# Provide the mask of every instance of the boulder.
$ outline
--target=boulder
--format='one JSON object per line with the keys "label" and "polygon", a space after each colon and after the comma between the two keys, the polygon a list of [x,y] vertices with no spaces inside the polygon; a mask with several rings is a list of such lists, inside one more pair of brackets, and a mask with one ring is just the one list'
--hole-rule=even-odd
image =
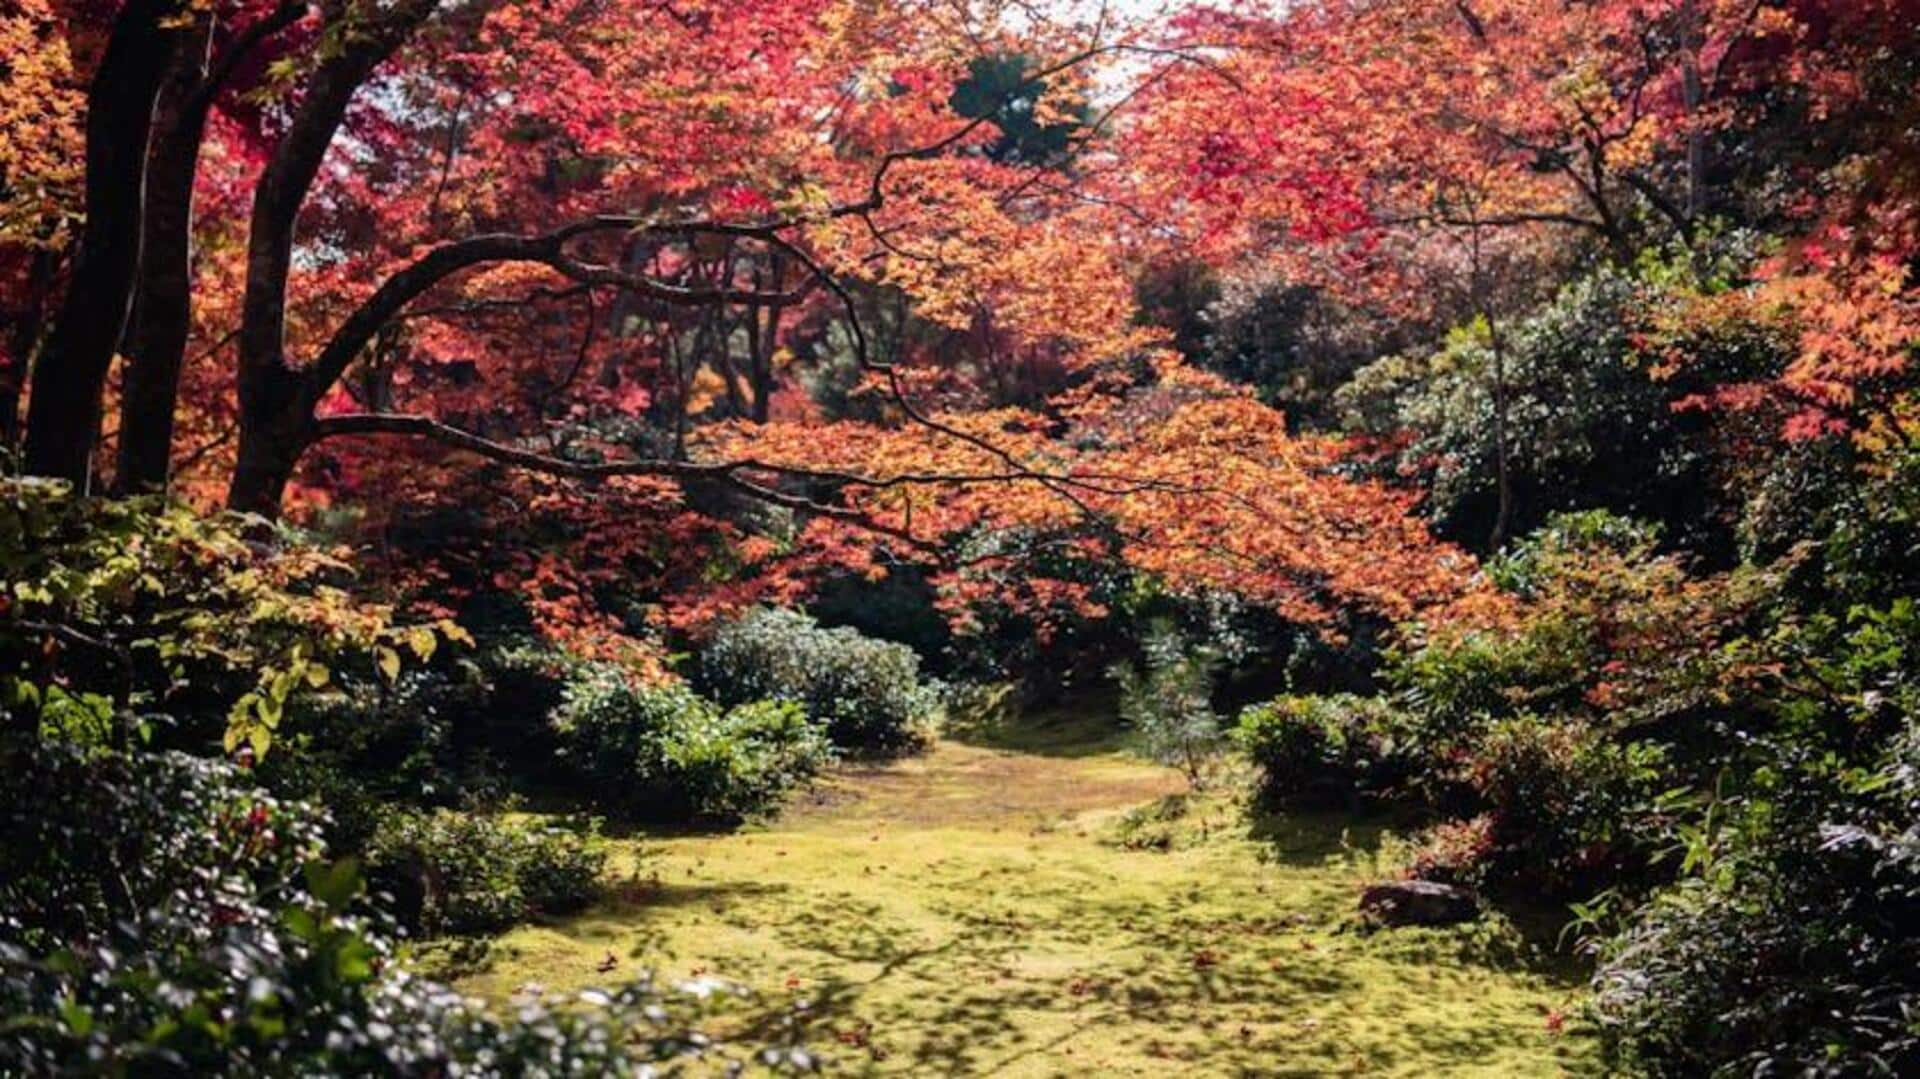
{"label": "boulder", "polygon": [[1359,903],[1361,911],[1387,925],[1447,925],[1472,920],[1479,915],[1479,901],[1472,891],[1458,886],[1419,880],[1399,880],[1376,883],[1366,888]]}

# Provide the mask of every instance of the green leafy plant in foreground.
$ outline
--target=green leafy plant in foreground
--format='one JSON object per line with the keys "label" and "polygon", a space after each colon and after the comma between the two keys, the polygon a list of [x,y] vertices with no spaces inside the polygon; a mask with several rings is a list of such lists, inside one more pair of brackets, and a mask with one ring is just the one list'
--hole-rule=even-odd
{"label": "green leafy plant in foreground", "polygon": [[266,754],[294,696],[328,684],[338,663],[367,663],[389,681],[398,677],[406,654],[424,663],[444,640],[469,641],[454,623],[397,624],[390,607],[357,599],[346,589],[353,575],[344,557],[240,515],[201,516],[186,506],[154,498],[113,500],[76,497],[63,482],[0,480],[0,699],[15,728],[103,743],[129,733],[151,736],[153,716],[170,714],[195,733],[216,727],[227,752],[246,747],[256,758]]}
{"label": "green leafy plant in foreground", "polygon": [[382,920],[364,910],[360,869],[350,860],[330,861],[320,837],[321,814],[309,805],[280,802],[249,786],[232,765],[170,753],[124,752],[8,739],[1,748],[10,781],[0,793],[0,821],[9,836],[0,860],[0,1074],[519,1076],[531,1074],[603,1075],[734,1074],[749,1065],[779,1071],[810,1070],[817,1062],[797,1041],[796,1016],[777,1013],[755,1028],[764,1048],[730,1045],[702,1031],[714,1016],[741,1003],[737,989],[712,979],[673,987],[647,978],[562,999],[523,1001],[501,1016],[404,969]]}

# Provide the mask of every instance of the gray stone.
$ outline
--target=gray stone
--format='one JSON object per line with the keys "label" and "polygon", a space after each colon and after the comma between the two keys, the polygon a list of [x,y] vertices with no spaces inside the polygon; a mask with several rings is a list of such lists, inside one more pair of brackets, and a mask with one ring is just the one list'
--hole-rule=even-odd
{"label": "gray stone", "polygon": [[1361,911],[1388,925],[1447,925],[1472,920],[1479,915],[1479,901],[1472,891],[1458,886],[1418,880],[1400,880],[1376,883],[1366,888],[1359,903]]}

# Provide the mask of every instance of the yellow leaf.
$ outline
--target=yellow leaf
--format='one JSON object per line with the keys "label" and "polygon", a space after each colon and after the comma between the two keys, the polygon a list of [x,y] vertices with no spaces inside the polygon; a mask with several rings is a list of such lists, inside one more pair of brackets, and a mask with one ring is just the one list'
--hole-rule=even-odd
{"label": "yellow leaf", "polygon": [[419,659],[424,663],[430,659],[437,644],[437,639],[432,629],[426,626],[413,626],[407,632],[407,643]]}
{"label": "yellow leaf", "polygon": [[379,669],[389,682],[397,680],[402,662],[399,653],[392,648],[383,645],[375,647],[376,662]]}

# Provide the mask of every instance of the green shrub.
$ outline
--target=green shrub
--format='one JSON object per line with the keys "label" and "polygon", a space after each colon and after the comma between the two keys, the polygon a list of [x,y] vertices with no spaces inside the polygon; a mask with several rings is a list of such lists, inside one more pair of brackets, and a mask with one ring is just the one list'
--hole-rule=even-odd
{"label": "green shrub", "polygon": [[601,802],[651,819],[725,826],[775,811],[792,791],[813,779],[832,756],[827,741],[798,705],[783,701],[749,702],[724,711],[683,684],[642,685],[617,666],[593,665],[581,669],[567,687],[552,720],[568,764],[592,785],[589,794]]}
{"label": "green shrub", "polygon": [[273,791],[326,804],[335,818],[328,839],[336,851],[356,853],[367,843],[384,805],[467,808],[499,806],[515,792],[554,784],[556,742],[547,718],[580,660],[532,645],[515,643],[451,656],[443,649],[426,665],[403,670],[395,677],[346,671],[289,705],[281,740],[285,749],[264,760],[256,776]]}
{"label": "green shrub", "polygon": [[[1772,369],[1792,352],[1791,338],[1778,328],[1751,321],[1692,320],[1704,330],[1669,343],[1690,362],[1662,379],[1650,376],[1656,359],[1642,350],[1665,309],[1719,293],[1739,271],[1699,273],[1702,247],[1660,264],[1602,268],[1568,285],[1533,313],[1504,325],[1502,367],[1512,535],[1532,530],[1555,511],[1595,507],[1662,522],[1671,536],[1695,551],[1718,552],[1729,546],[1730,496],[1721,476],[1713,427],[1699,410],[1676,410],[1673,404],[1722,378],[1742,380]],[[1396,474],[1419,476],[1426,512],[1441,535],[1472,544],[1486,541],[1496,516],[1499,445],[1495,437],[1494,351],[1484,321],[1456,329],[1434,353],[1385,356],[1359,371],[1336,395],[1350,428],[1399,437],[1400,447],[1388,464]]]}
{"label": "green shrub", "polygon": [[1494,820],[1491,814],[1481,814],[1467,819],[1443,821],[1424,830],[1419,836],[1407,865],[1407,875],[1417,879],[1462,886],[1478,890],[1485,888],[1489,881],[1495,847]]}
{"label": "green shrub", "polygon": [[[400,803],[419,806],[453,805],[477,801],[496,801],[504,792],[504,779],[498,767],[471,738],[470,724],[488,705],[485,677],[476,665],[464,659],[441,666],[407,669],[393,679],[344,674],[289,707],[282,751],[263,761],[257,778],[272,789],[311,798],[358,818],[364,804]],[[344,834],[337,829],[328,836],[337,850],[357,851],[366,837],[357,827]]]}
{"label": "green shrub", "polygon": [[271,920],[273,910],[292,899],[303,865],[324,854],[323,815],[310,804],[283,801],[241,782],[233,766],[173,752],[140,754],[85,748],[64,741],[0,740],[0,835],[0,912],[10,919],[8,937],[36,954],[82,940],[112,941],[125,932],[139,938],[150,919],[167,927]]}
{"label": "green shrub", "polygon": [[[149,498],[113,500],[75,497],[66,483],[0,478],[0,588],[9,598],[0,627],[0,700],[15,730],[94,742],[160,737],[196,750],[245,747],[263,757],[280,730],[289,702],[326,685],[342,665],[397,677],[406,654],[424,663],[444,640],[467,640],[466,634],[450,622],[399,627],[389,609],[349,595],[350,567],[330,552],[282,532],[259,542],[257,523],[229,515],[202,516],[185,505]],[[151,721],[164,711],[167,724]]]}
{"label": "green shrub", "polygon": [[939,698],[936,688],[920,681],[920,658],[907,646],[868,638],[848,628],[823,629],[807,614],[787,609],[759,608],[720,628],[701,655],[700,683],[717,699],[730,705],[768,699],[798,703],[815,722],[822,724],[834,746],[852,755],[885,756],[917,751],[928,745]]}
{"label": "green shrub", "polygon": [[600,840],[597,821],[589,821],[567,827],[548,826],[528,829],[515,880],[529,908],[534,912],[551,915],[574,913],[584,908],[602,894],[607,854]]}
{"label": "green shrub", "polygon": [[1908,1075],[1920,1070],[1920,748],[1920,605],[1899,598],[1883,609],[1857,608],[1843,625],[1815,618],[1798,633],[1808,688],[1779,700],[1780,723],[1749,734],[1743,771],[1726,778],[1709,814],[1685,832],[1688,879],[1632,916],[1623,934],[1603,945],[1595,980],[1595,1011],[1605,1043],[1621,1066],[1652,1075]]}
{"label": "green shrub", "polygon": [[519,640],[487,647],[475,660],[486,684],[485,705],[471,723],[474,739],[486,752],[511,763],[514,776],[542,781],[553,779],[549,766],[555,756],[556,745],[549,718],[582,661],[545,643]]}
{"label": "green shrub", "polygon": [[428,812],[394,811],[387,816],[367,846],[366,861],[371,886],[392,897],[393,911],[403,925],[429,936],[483,933],[506,928],[536,913],[563,913],[581,908],[597,895],[606,856],[591,823],[577,830],[544,827],[499,816],[442,809]]}
{"label": "green shrub", "polygon": [[1489,822],[1488,885],[1562,897],[1579,897],[1600,889],[1632,882],[1644,874],[1655,852],[1671,840],[1658,799],[1665,772],[1663,751],[1649,743],[1618,745],[1583,727],[1529,717],[1493,724],[1476,744],[1467,762],[1468,782]]}
{"label": "green shrub", "polygon": [[759,1051],[725,1046],[694,1030],[725,993],[708,984],[683,992],[644,981],[566,1001],[526,1003],[502,1017],[402,968],[380,923],[357,913],[360,880],[351,862],[323,862],[318,813],[250,789],[233,766],[172,754],[84,752],[67,745],[0,745],[8,780],[0,789],[0,976],[0,1074],[267,1075],[677,1075],[701,1063],[724,1075],[751,1062],[798,1070],[813,1065],[787,1020],[765,1028],[775,1044]]}
{"label": "green shrub", "polygon": [[1326,696],[1287,696],[1243,709],[1234,733],[1235,741],[1259,770],[1259,796],[1266,805],[1352,806],[1356,800],[1387,798],[1414,774],[1418,754],[1424,748],[1413,738],[1405,718],[1382,698],[1344,695]]}
{"label": "green shrub", "polygon": [[1415,648],[1391,654],[1385,676],[1428,739],[1455,743],[1471,740],[1486,723],[1528,708],[1546,710],[1578,703],[1585,642],[1572,639],[1577,631],[1562,622],[1537,621],[1516,631],[1490,630],[1462,630],[1433,635]]}

